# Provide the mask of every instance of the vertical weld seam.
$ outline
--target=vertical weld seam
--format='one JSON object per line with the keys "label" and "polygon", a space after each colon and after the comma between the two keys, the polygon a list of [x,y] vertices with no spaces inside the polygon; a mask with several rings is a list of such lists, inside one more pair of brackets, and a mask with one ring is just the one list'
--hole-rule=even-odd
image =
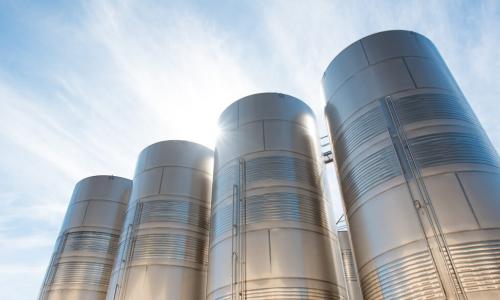
{"label": "vertical weld seam", "polygon": [[269,254],[269,258],[270,268],[271,273],[272,271],[272,261],[271,248],[271,244],[270,229],[268,229],[268,244],[269,250],[268,248]]}
{"label": "vertical weld seam", "polygon": [[477,224],[480,229],[481,227],[475,212],[470,202],[469,196],[468,196],[464,187],[462,181],[457,173],[454,172],[455,177],[456,177],[460,187],[463,193],[469,207]]}
{"label": "vertical weld seam", "polygon": [[263,119],[262,124],[262,131],[263,145],[263,149],[266,150],[266,143],[265,128],[265,122]]}
{"label": "vertical weld seam", "polygon": [[364,56],[368,65],[370,65],[370,62],[368,58],[366,50],[362,41],[361,39],[359,42],[361,46],[362,50],[364,54]]}
{"label": "vertical weld seam", "polygon": [[163,179],[165,167],[162,167],[162,172],[160,180],[160,186],[159,184],[158,194],[161,194],[161,190]]}
{"label": "vertical weld seam", "polygon": [[236,128],[237,130],[240,126],[240,101],[238,101],[236,107],[237,105],[237,113],[236,124]]}
{"label": "vertical weld seam", "polygon": [[401,57],[402,60],[409,75],[416,89],[417,88],[418,88],[417,84],[410,70],[406,60],[405,57]]}
{"label": "vertical weld seam", "polygon": [[[85,201],[87,205],[86,204],[85,211],[83,217],[83,221],[84,223],[87,215],[88,208],[90,204],[90,201]],[[62,244],[63,248],[61,250],[61,252],[64,251],[64,247],[65,245],[63,244],[63,246]],[[64,240],[63,240],[63,242],[64,244]]]}

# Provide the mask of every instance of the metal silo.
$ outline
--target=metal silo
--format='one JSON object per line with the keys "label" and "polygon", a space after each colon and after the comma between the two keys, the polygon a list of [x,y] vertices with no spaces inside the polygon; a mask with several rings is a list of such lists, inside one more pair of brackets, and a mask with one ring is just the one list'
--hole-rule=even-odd
{"label": "metal silo", "polygon": [[324,196],[321,181],[323,166],[318,147],[313,113],[307,105],[292,96],[275,93],[263,93],[246,97],[232,104],[222,114],[218,122],[222,131],[216,145],[214,176],[214,189],[212,199],[212,221],[210,242],[207,299],[345,299],[345,289],[336,274],[340,266],[336,264],[332,245],[339,245],[328,218],[329,204]]}
{"label": "metal silo", "polygon": [[140,153],[133,182],[133,189],[121,238],[119,251],[107,296],[108,300],[126,299],[137,300],[158,299],[187,300],[205,298],[209,221],[213,163],[213,151],[203,146],[191,142],[174,140],[156,143],[146,148]]}
{"label": "metal silo", "polygon": [[75,187],[65,218],[42,288],[39,299],[54,300],[98,300],[105,299],[111,272],[117,250],[119,237],[132,185],[132,180],[113,176],[95,176],[81,180]]}
{"label": "metal silo", "polygon": [[346,48],[332,61],[323,78],[324,93],[327,100],[326,112],[335,153],[339,177],[361,284],[365,299],[500,299],[500,179],[499,158],[443,60],[430,40],[417,33],[405,31],[387,31],[366,37]]}
{"label": "metal silo", "polygon": [[338,233],[339,243],[340,245],[343,268],[346,284],[347,293],[349,297],[349,300],[362,300],[363,298],[359,282],[356,265],[355,263],[351,245],[349,232],[344,230],[339,230]]}

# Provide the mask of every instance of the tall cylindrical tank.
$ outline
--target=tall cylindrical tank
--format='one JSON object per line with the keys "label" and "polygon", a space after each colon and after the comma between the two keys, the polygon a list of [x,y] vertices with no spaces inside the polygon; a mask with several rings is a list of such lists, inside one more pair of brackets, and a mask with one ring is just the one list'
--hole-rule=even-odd
{"label": "tall cylindrical tank", "polygon": [[214,175],[214,189],[212,199],[212,221],[209,254],[209,266],[207,299],[344,299],[346,290],[339,282],[336,274],[338,270],[333,253],[334,249],[338,251],[338,242],[328,219],[329,204],[324,196],[321,181],[323,166],[319,154],[313,113],[307,105],[292,96],[275,93],[263,93],[246,97],[230,105],[221,115],[219,123],[222,132],[216,144]]}
{"label": "tall cylindrical tank", "polygon": [[81,180],[75,187],[55,248],[46,276],[39,299],[48,300],[101,300],[105,299],[113,263],[117,252],[118,242],[132,185],[132,180],[113,176],[95,176]]}
{"label": "tall cylindrical tank", "polygon": [[326,113],[329,125],[357,265],[365,299],[500,299],[500,166],[498,156],[440,55],[430,40],[417,33],[405,31],[387,31],[368,36],[347,47],[332,61],[323,78],[324,94],[327,100]]}
{"label": "tall cylindrical tank", "polygon": [[205,299],[209,222],[213,161],[213,151],[203,146],[190,142],[173,140],[156,143],[146,148],[140,153],[133,182],[133,189],[121,238],[118,256],[115,264],[107,298],[108,300],[129,299],[133,300],[164,299]]}
{"label": "tall cylindrical tank", "polygon": [[338,235],[341,252],[342,261],[343,265],[343,269],[346,283],[346,287],[349,300],[363,300],[362,292],[360,286],[359,279],[356,266],[353,255],[349,232],[344,230],[339,230]]}

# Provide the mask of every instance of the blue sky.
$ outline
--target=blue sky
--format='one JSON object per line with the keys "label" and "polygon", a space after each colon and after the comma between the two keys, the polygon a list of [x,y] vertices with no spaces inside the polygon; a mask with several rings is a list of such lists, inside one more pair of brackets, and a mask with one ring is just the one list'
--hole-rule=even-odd
{"label": "blue sky", "polygon": [[[150,144],[164,139],[188,139],[213,147],[217,116],[230,103],[246,95],[258,92],[275,91],[293,95],[306,101],[316,112],[322,128],[324,102],[319,81],[330,60],[349,44],[366,35],[387,29],[407,29],[417,31],[431,38],[436,44],[497,149],[500,145],[499,95],[500,1],[298,1],[148,1],[4,1],[0,2],[0,201],[0,287],[3,299],[33,299],[37,296],[74,184],[81,178],[96,174],[112,174],[131,178],[139,150]],[[338,200],[335,184],[332,184],[333,198]]]}

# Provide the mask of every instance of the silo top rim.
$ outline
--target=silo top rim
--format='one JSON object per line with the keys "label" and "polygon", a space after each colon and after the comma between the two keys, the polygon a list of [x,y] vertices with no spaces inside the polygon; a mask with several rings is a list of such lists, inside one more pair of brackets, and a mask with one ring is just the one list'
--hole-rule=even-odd
{"label": "silo top rim", "polygon": [[152,144],[142,150],[139,155],[138,158],[134,177],[143,172],[152,168],[165,167],[179,167],[195,169],[208,173],[212,172],[212,164],[214,153],[214,151],[200,144],[183,140],[167,140]]}
{"label": "silo top rim", "polygon": [[253,99],[264,96],[279,96],[290,101],[293,101],[300,104],[301,105],[315,118],[315,116],[313,110],[305,102],[298,98],[287,94],[276,92],[263,92],[259,93],[256,93],[248,95],[237,100],[232,103],[227,107],[223,110],[218,119],[218,124],[220,124],[223,117],[226,114],[236,105],[238,105],[243,102],[250,101]]}
{"label": "silo top rim", "polygon": [[89,176],[82,179],[78,181],[76,185],[86,181],[102,179],[110,179],[124,181],[132,182],[132,180],[130,179],[119,176],[111,175],[92,175],[94,176]]}
{"label": "silo top rim", "polygon": [[191,141],[183,140],[164,140],[149,145],[141,150],[139,156],[144,152],[151,148],[158,146],[161,144],[184,144],[182,143],[188,144],[202,148],[203,148],[207,151],[209,151],[213,154],[213,150],[205,146]]}
{"label": "silo top rim", "polygon": [[407,30],[401,30],[395,29],[397,30],[390,30],[382,31],[367,35],[362,38],[355,41],[350,44],[337,54],[331,61],[323,73],[322,80],[323,82],[325,79],[325,77],[328,72],[328,71],[333,65],[338,57],[342,54],[347,51],[361,41],[365,40],[366,39],[376,37],[376,36],[391,33],[400,33],[404,32],[417,35],[426,38],[425,36],[419,33],[413,31]]}

